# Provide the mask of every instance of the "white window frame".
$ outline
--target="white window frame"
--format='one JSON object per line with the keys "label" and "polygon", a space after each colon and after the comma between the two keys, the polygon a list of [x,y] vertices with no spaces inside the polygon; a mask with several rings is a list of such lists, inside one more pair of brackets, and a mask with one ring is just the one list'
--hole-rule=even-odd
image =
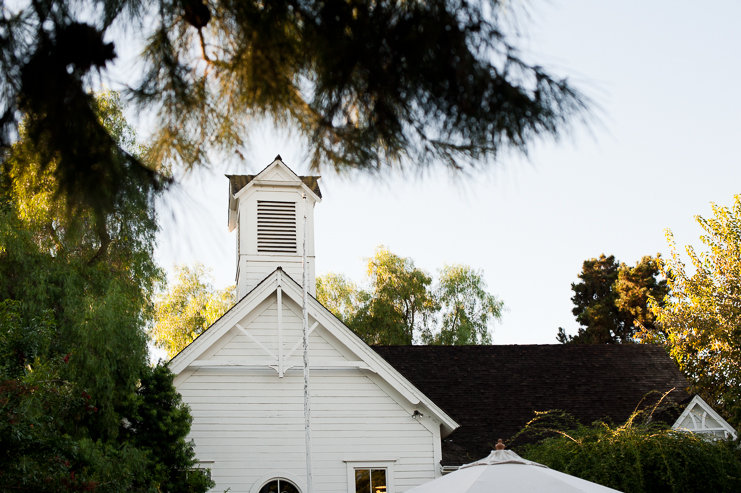
{"label": "white window frame", "polygon": [[286,471],[273,471],[262,476],[255,481],[249,493],[259,493],[260,489],[269,482],[275,480],[285,480],[294,484],[302,493],[307,491],[305,485],[297,475]]}
{"label": "white window frame", "polygon": [[395,493],[394,472],[394,464],[397,459],[384,459],[382,460],[345,460],[347,467],[347,489],[348,493],[356,493],[355,486],[355,469],[386,469],[386,493]]}

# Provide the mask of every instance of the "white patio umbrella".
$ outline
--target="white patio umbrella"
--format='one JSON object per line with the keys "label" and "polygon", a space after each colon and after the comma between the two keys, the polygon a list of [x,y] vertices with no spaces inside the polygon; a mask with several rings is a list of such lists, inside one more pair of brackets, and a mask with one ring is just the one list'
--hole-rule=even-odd
{"label": "white patio umbrella", "polygon": [[500,440],[495,451],[484,459],[462,466],[456,471],[407,491],[407,493],[558,493],[621,493],[616,490],[550,469],[545,466],[522,458],[512,451],[506,450]]}

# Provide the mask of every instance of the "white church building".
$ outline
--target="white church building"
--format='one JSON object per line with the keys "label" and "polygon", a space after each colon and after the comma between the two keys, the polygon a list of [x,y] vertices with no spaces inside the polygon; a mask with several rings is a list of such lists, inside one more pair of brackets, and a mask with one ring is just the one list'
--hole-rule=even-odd
{"label": "white church building", "polygon": [[[253,493],[273,491],[306,492],[306,474],[303,383],[302,318],[303,194],[307,195],[307,251],[310,293],[315,295],[313,223],[314,205],[322,200],[315,178],[299,178],[279,158],[256,176],[231,177],[229,229],[237,229],[237,282],[238,304],[172,360],[169,367],[177,375],[175,383],[185,402],[192,408],[193,422],[191,433],[200,463],[211,468],[217,492],[229,488],[232,493]],[[367,492],[401,492],[440,476],[441,441],[459,425],[338,320],[311,295],[309,301],[312,455],[314,492],[349,493],[366,484]]]}
{"label": "white church building", "polygon": [[[607,415],[616,421],[625,420],[647,392],[677,389],[667,401],[688,404],[687,382],[661,347],[647,345],[576,346],[572,345],[418,347],[369,347],[311,295],[308,304],[313,490],[317,493],[401,493],[488,454],[497,439],[512,437],[532,416],[534,410],[564,409],[588,424]],[[306,247],[309,293],[315,296],[313,213],[322,196],[316,177],[299,177],[278,158],[257,175],[230,175],[229,230],[237,229],[237,304],[170,362],[176,386],[193,417],[191,433],[198,461],[212,471],[216,491],[236,493],[306,493],[302,307],[302,258]],[[699,397],[692,399],[674,427],[725,437],[736,432]],[[307,217],[304,239],[303,216]]]}

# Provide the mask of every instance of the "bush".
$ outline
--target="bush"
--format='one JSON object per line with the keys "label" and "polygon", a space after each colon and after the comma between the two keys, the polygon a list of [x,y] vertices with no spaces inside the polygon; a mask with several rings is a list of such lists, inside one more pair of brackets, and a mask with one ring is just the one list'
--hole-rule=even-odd
{"label": "bush", "polygon": [[741,457],[738,441],[716,440],[707,435],[676,431],[662,424],[650,423],[648,419],[638,424],[639,414],[632,416],[624,425],[617,427],[604,423],[596,423],[591,426],[576,425],[565,431],[558,429],[569,417],[562,413],[551,412],[541,414],[522,431],[523,435],[547,433],[552,435],[533,445],[525,445],[520,450],[523,457],[562,472],[627,493],[712,491],[717,492],[741,492]]}

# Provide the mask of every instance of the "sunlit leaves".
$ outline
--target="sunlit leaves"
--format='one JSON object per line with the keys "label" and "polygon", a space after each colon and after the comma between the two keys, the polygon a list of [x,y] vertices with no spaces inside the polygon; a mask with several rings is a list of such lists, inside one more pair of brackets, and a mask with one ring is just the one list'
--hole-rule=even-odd
{"label": "sunlit leaves", "polygon": [[374,256],[368,259],[367,272],[371,288],[365,293],[357,297],[361,305],[356,307],[354,316],[345,323],[368,344],[392,344],[397,345],[412,344],[427,327],[437,306],[433,296],[429,289],[432,279],[428,274],[415,266],[412,259],[400,257],[382,247],[378,247]]}
{"label": "sunlit leaves", "polygon": [[453,345],[482,344],[491,344],[491,337],[490,326],[493,321],[501,319],[504,303],[486,291],[487,287],[482,272],[463,265],[450,265],[443,268],[439,273],[439,281],[435,291],[435,296],[441,306],[439,331],[435,333],[429,332],[423,335],[423,342],[430,344]]}
{"label": "sunlit leaves", "polygon": [[657,319],[658,330],[646,330],[641,334],[646,340],[663,342],[692,384],[692,388],[723,413],[724,417],[734,424],[741,424],[741,196],[736,195],[732,207],[725,207],[713,204],[714,218],[695,217],[705,232],[700,238],[708,250],[698,254],[691,245],[685,249],[692,264],[688,271],[678,251],[671,231],[667,230],[667,239],[672,251],[671,257],[663,261],[661,266],[671,288],[671,297],[653,302],[651,308]]}
{"label": "sunlit leaves", "polygon": [[571,285],[575,295],[571,298],[575,306],[572,311],[581,326],[575,336],[567,335],[563,329],[559,328],[557,339],[563,343],[596,344],[636,342],[635,333],[642,327],[654,327],[654,316],[648,307],[650,297],[661,299],[668,293],[666,281],[658,278],[660,257],[645,256],[632,267],[618,261],[611,255],[606,257],[603,253],[599,258],[595,258],[584,261],[582,271],[578,276],[580,281]]}
{"label": "sunlit leaves", "polygon": [[346,324],[355,317],[359,308],[370,295],[358,287],[354,282],[343,275],[343,274],[329,273],[323,276],[316,277],[316,298],[321,303]]}
{"label": "sunlit leaves", "polygon": [[433,278],[423,270],[416,267],[412,259],[400,257],[381,246],[377,248],[374,256],[368,259],[367,268],[369,289],[360,288],[342,275],[330,274],[317,278],[317,299],[329,309],[368,344],[406,345],[416,343],[449,345],[486,344],[492,343],[490,329],[493,322],[501,318],[503,303],[486,291],[486,285],[482,272],[463,265],[446,266],[439,273],[439,281],[433,285]]}
{"label": "sunlit leaves", "polygon": [[175,280],[168,290],[161,294],[155,304],[155,316],[150,335],[156,346],[165,350],[170,358],[177,354],[226,312],[236,302],[234,286],[218,290],[213,287],[211,274],[200,262],[192,265],[175,265]]}

